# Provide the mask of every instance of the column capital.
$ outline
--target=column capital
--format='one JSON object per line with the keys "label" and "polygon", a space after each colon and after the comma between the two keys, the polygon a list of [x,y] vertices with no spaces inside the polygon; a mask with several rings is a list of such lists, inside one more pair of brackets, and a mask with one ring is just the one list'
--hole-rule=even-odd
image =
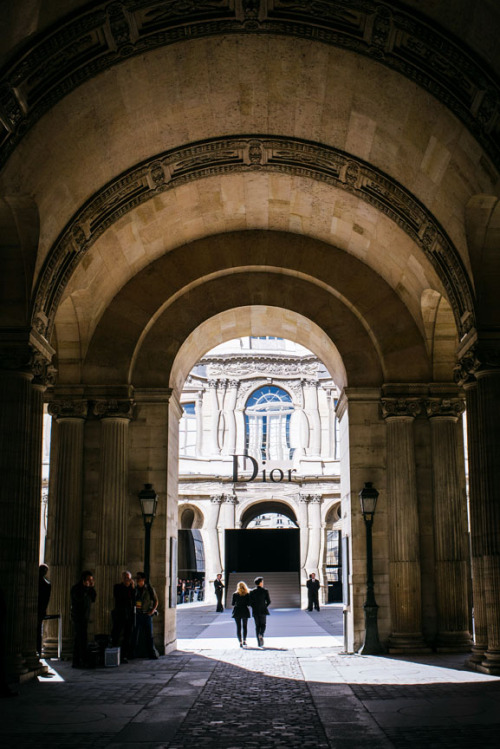
{"label": "column capital", "polygon": [[214,504],[222,504],[225,500],[225,495],[223,494],[216,494],[210,496],[210,502]]}
{"label": "column capital", "polygon": [[223,494],[222,496],[223,498],[222,502],[223,501],[229,504],[237,505],[239,502],[238,498],[233,494]]}
{"label": "column capital", "polygon": [[93,411],[94,415],[101,419],[112,418],[133,419],[134,400],[125,400],[107,399],[105,400],[97,400],[94,404]]}
{"label": "column capital", "polygon": [[73,418],[86,419],[88,412],[88,401],[79,399],[61,399],[48,402],[48,410],[49,414],[58,420],[66,418]]}
{"label": "column capital", "polygon": [[482,375],[491,373],[500,374],[500,342],[496,340],[480,340],[476,340],[459,359],[454,372],[456,382],[465,385],[475,378]]}
{"label": "column capital", "polygon": [[443,417],[457,419],[461,416],[465,409],[465,404],[462,398],[439,398],[429,398],[424,402],[428,418],[439,417]]}
{"label": "column capital", "polygon": [[305,494],[300,493],[299,496],[299,502],[303,503],[312,504],[323,504],[323,498],[321,494]]}
{"label": "column capital", "polygon": [[0,344],[0,370],[19,373],[31,377],[33,384],[45,386],[54,384],[57,371],[51,362],[51,355],[41,351],[31,343],[27,341],[5,341]]}
{"label": "column capital", "polygon": [[422,409],[422,403],[420,398],[412,398],[402,397],[400,398],[382,398],[380,402],[382,409],[382,415],[384,419],[401,418],[414,418],[420,414]]}

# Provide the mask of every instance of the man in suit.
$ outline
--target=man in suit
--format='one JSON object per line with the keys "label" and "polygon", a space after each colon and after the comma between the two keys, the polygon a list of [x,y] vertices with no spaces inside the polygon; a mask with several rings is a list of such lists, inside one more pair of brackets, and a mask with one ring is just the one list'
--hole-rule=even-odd
{"label": "man in suit", "polygon": [[214,582],[214,587],[215,593],[217,600],[217,605],[216,612],[220,613],[224,611],[224,607],[222,601],[223,592],[224,588],[224,584],[222,582],[222,574],[218,573]]}
{"label": "man in suit", "polygon": [[127,663],[132,650],[132,637],[134,625],[135,587],[131,572],[127,570],[122,572],[122,582],[114,585],[113,591],[114,601],[114,608],[112,612],[112,622],[113,624],[111,636],[112,645],[115,647],[121,644],[121,663]]}
{"label": "man in suit", "polygon": [[268,606],[271,602],[268,590],[263,587],[263,577],[257,577],[254,581],[255,587],[250,592],[250,604],[252,608],[253,617],[255,622],[255,630],[259,648],[264,646],[264,635],[266,628],[266,619],[269,614]]}
{"label": "man in suit", "polygon": [[315,573],[311,573],[308,580],[306,584],[307,588],[308,596],[308,611],[312,611],[314,606],[315,610],[319,612],[319,594],[320,582],[315,578]]}

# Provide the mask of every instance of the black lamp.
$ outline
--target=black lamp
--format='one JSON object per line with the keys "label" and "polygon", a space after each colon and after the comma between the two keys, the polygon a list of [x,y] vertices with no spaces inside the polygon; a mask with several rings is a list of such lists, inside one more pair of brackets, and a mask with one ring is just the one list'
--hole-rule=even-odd
{"label": "black lamp", "polygon": [[151,528],[156,514],[158,497],[151,483],[147,483],[138,495],[145,529],[145,543],[144,566],[144,571],[146,576],[146,580],[149,581],[150,567],[150,548]]}
{"label": "black lamp", "polygon": [[362,515],[365,523],[366,535],[366,545],[367,557],[366,561],[367,579],[367,586],[366,599],[364,604],[365,620],[365,641],[359,653],[367,655],[377,655],[383,653],[384,649],[380,643],[378,633],[378,606],[375,599],[374,590],[372,536],[372,527],[377,501],[379,494],[372,482],[366,482],[359,494]]}

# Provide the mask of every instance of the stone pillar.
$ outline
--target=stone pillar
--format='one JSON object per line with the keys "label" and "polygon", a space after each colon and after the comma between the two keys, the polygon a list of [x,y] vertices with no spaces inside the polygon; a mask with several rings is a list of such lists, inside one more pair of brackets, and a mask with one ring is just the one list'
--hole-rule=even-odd
{"label": "stone pillar", "polygon": [[196,419],[196,456],[201,457],[203,453],[203,391],[198,391],[196,401],[195,413]]}
{"label": "stone pillar", "polygon": [[211,415],[210,430],[210,454],[214,455],[218,455],[220,451],[218,436],[220,414],[217,393],[217,386],[218,384],[216,380],[209,380],[208,384],[209,388],[209,395]]}
{"label": "stone pillar", "polygon": [[222,561],[221,548],[219,542],[219,533],[218,529],[220,523],[221,507],[224,502],[224,495],[218,494],[210,497],[210,507],[206,521],[207,533],[209,541],[210,555],[208,561],[208,565],[206,578],[206,594],[211,596],[210,600],[216,601],[213,592],[213,586],[210,586],[218,573],[222,572],[223,563]]}
{"label": "stone pillar", "polygon": [[484,588],[483,570],[482,547],[484,532],[482,475],[480,449],[480,424],[478,412],[477,381],[473,375],[468,370],[467,366],[458,366],[457,371],[457,379],[464,389],[466,397],[467,439],[469,478],[469,506],[472,579],[473,617],[473,637],[472,654],[468,662],[471,667],[475,667],[482,662],[488,645],[486,603]]}
{"label": "stone pillar", "polygon": [[430,652],[430,648],[426,647],[422,635],[421,579],[419,542],[419,527],[413,428],[413,420],[420,411],[420,400],[416,398],[382,398],[382,411],[387,427],[387,485],[389,544],[389,581],[392,627],[392,631],[389,641],[389,653]]}
{"label": "stone pillar", "polygon": [[438,619],[438,630],[435,644],[438,652],[468,652],[471,647],[471,638],[469,630],[467,523],[466,504],[460,485],[456,423],[464,409],[463,400],[456,398],[431,398],[426,401],[427,414],[431,421],[433,465],[433,502],[436,596]]}
{"label": "stone pillar", "polygon": [[318,382],[314,380],[306,382],[306,387],[304,391],[305,403],[304,409],[307,415],[311,428],[308,455],[319,456],[321,451],[321,427],[318,403]]}
{"label": "stone pillar", "polygon": [[500,675],[500,503],[498,495],[500,484],[500,359],[498,352],[481,352],[481,364],[476,371],[479,421],[479,428],[483,499],[482,515],[483,519],[482,530],[482,545],[483,563],[482,567],[487,623],[488,646],[480,670],[493,675]]}
{"label": "stone pillar", "polygon": [[128,498],[129,493],[128,480],[128,428],[132,413],[133,404],[131,400],[98,400],[94,407],[94,414],[101,419],[101,437],[99,489],[99,515],[96,542],[96,567],[94,575],[97,594],[95,617],[96,633],[108,633],[111,629],[111,612],[113,605],[113,585],[121,580],[121,573],[126,566]]}
{"label": "stone pillar", "polygon": [[[50,568],[50,577],[52,585],[50,612],[61,614],[63,656],[70,656],[72,652],[72,627],[70,617],[70,588],[80,579],[82,558],[83,445],[85,420],[87,413],[87,400],[56,400],[49,404],[49,413],[56,419],[57,431],[52,443],[51,460],[51,477],[48,509],[47,562]],[[48,635],[45,642],[46,649],[49,655],[57,653],[57,622],[48,622],[46,628]]]}
{"label": "stone pillar", "polygon": [[41,454],[43,411],[41,395],[44,383],[51,374],[51,369],[45,358],[29,344],[5,345],[0,351],[0,412],[3,419],[0,432],[0,582],[5,598],[6,611],[4,619],[4,643],[6,655],[6,669],[9,680],[15,680],[29,673],[33,675],[45,670],[36,656],[36,644],[39,544],[41,497]]}
{"label": "stone pillar", "polygon": [[322,530],[321,523],[321,505],[323,500],[320,494],[311,494],[307,496],[308,520],[308,551],[306,561],[306,571],[308,577],[313,571],[320,580],[319,571],[320,563],[321,537]]}
{"label": "stone pillar", "polygon": [[236,454],[236,419],[235,412],[239,382],[236,380],[230,380],[226,391],[224,405],[225,433],[224,445],[223,450],[223,454],[228,455]]}

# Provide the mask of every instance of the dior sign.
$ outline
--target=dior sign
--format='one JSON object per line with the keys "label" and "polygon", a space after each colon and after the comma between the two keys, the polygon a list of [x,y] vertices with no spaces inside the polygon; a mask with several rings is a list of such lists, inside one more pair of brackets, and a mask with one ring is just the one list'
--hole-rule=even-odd
{"label": "dior sign", "polygon": [[[251,482],[258,478],[259,471],[259,465],[256,459],[247,455],[235,455],[232,456],[233,460],[233,482]],[[292,482],[292,474],[296,472],[296,469],[282,469],[278,467],[274,467],[268,474],[264,467],[260,472],[262,482],[270,481],[274,483],[279,483],[283,481]],[[250,461],[252,468],[252,472],[250,477],[239,477],[238,473],[239,465],[239,458]]]}

